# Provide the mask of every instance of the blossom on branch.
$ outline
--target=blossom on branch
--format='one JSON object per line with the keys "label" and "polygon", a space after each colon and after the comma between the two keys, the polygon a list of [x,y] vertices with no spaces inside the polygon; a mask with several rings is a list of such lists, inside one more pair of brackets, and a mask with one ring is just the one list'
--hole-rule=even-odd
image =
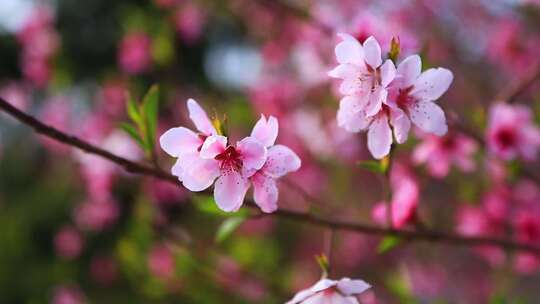
{"label": "blossom on branch", "polygon": [[285,304],[317,303],[340,304],[358,304],[357,296],[372,287],[362,280],[352,280],[348,278],[343,278],[338,281],[324,278],[309,288],[299,292],[289,301]]}

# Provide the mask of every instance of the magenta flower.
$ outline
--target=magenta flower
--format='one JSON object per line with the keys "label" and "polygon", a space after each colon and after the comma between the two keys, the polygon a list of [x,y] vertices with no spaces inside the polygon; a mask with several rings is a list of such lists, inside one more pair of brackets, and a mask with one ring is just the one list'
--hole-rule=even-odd
{"label": "magenta flower", "polygon": [[122,38],[119,46],[118,55],[118,59],[121,69],[128,74],[138,74],[147,71],[150,67],[152,63],[151,50],[151,39],[146,33],[140,32],[131,32]]}
{"label": "magenta flower", "polygon": [[[419,196],[419,186],[416,180],[406,169],[401,166],[395,166],[391,176],[392,200],[390,203],[392,210],[392,228],[400,228],[407,224],[412,223],[416,218],[416,211],[418,206]],[[387,223],[387,210],[388,202],[378,202],[372,210],[372,216],[375,221],[380,224],[384,224]]]}
{"label": "magenta flower", "polygon": [[309,288],[299,292],[289,301],[285,304],[298,304],[302,303],[307,304],[323,303],[334,304],[358,304],[357,296],[372,287],[362,280],[352,280],[348,278],[343,278],[338,281],[323,278],[314,285]]}
{"label": "magenta flower", "polygon": [[170,249],[165,246],[161,245],[156,245],[152,247],[147,259],[148,267],[151,273],[155,276],[162,279],[166,280],[171,278],[174,274],[175,269],[175,265],[174,256]]}
{"label": "magenta flower", "polygon": [[60,286],[55,288],[53,296],[51,300],[51,304],[82,304],[86,303],[85,297],[83,293],[78,286]]}
{"label": "magenta flower", "polygon": [[251,136],[256,139],[268,149],[267,159],[262,167],[249,178],[254,187],[254,198],[255,202],[263,212],[271,213],[277,209],[278,191],[276,180],[288,173],[293,172],[299,169],[301,165],[301,159],[290,149],[283,145],[274,145],[276,139],[278,134],[278,122],[276,118],[271,115],[268,119],[263,114],[254,127]]}
{"label": "magenta flower", "polygon": [[442,109],[434,102],[438,99],[446,92],[453,80],[453,75],[451,71],[443,68],[432,68],[422,72],[421,69],[421,58],[417,55],[413,55],[408,57],[399,64],[397,68],[397,75],[390,86],[389,103],[399,107],[406,114],[410,121],[425,132],[441,136],[447,133],[447,127],[445,115]]}
{"label": "magenta flower", "polygon": [[443,137],[428,135],[425,136],[423,142],[416,147],[413,154],[413,161],[418,164],[426,163],[428,172],[433,176],[439,178],[445,177],[448,173],[452,164],[454,164],[464,172],[470,172],[475,169],[475,164],[472,157],[477,150],[478,146],[475,141],[468,137],[461,134],[456,134],[450,133]]}
{"label": "magenta flower", "polygon": [[[356,115],[347,115],[348,119],[343,120],[343,114],[338,116],[338,122],[342,127],[351,132],[355,132],[359,131],[358,120],[364,117],[370,117],[378,113],[385,102],[388,94],[387,87],[392,81],[397,73],[394,65],[391,60],[386,60],[383,65],[381,57],[381,49],[378,43],[374,37],[369,37],[362,46],[354,37],[347,34],[339,33],[342,40],[335,48],[336,57],[339,64],[336,68],[329,72],[329,76],[343,80],[340,87],[340,93],[349,96],[356,96],[358,102],[354,108],[346,107],[340,104],[340,111],[354,111]],[[341,121],[339,117],[342,116]]]}
{"label": "magenta flower", "polygon": [[487,133],[487,138],[489,149],[492,153],[505,160],[510,160],[519,156],[527,160],[534,160],[540,145],[540,129],[534,125],[531,111],[526,107],[519,105],[511,105],[499,103],[492,106],[489,113],[489,119]]}
{"label": "magenta flower", "polygon": [[61,228],[56,234],[54,238],[54,243],[56,254],[63,258],[70,259],[77,258],[81,253],[84,247],[85,241],[81,233],[74,228],[75,227],[67,226]]}

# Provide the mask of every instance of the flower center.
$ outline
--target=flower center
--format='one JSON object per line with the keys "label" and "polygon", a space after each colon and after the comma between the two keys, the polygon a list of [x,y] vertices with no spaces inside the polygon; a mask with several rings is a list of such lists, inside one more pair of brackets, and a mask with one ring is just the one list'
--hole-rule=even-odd
{"label": "flower center", "polygon": [[455,136],[446,136],[443,138],[442,139],[442,147],[446,150],[450,150],[454,149],[456,145],[456,141],[454,137]]}
{"label": "flower center", "polygon": [[496,134],[496,138],[502,147],[507,148],[514,146],[516,142],[516,136],[514,131],[510,129],[502,129]]}
{"label": "flower center", "polygon": [[226,173],[233,171],[239,171],[242,167],[241,153],[232,146],[228,146],[223,152],[215,156],[216,160],[220,161],[220,169]]}
{"label": "flower center", "polygon": [[396,99],[396,102],[399,108],[406,110],[413,100],[411,96],[409,94],[411,91],[413,87],[411,85],[410,87],[403,89],[399,89],[398,95]]}

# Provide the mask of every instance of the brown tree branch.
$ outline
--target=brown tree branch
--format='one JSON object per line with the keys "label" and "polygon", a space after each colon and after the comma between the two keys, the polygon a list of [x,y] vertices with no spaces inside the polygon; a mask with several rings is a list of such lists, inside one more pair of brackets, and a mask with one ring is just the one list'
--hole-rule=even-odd
{"label": "brown tree branch", "polygon": [[[279,209],[275,212],[264,216],[275,216],[317,226],[340,230],[352,231],[367,234],[383,236],[391,235],[411,241],[424,241],[436,243],[444,243],[462,246],[475,246],[480,245],[495,246],[511,250],[517,250],[526,251],[540,256],[540,247],[508,240],[486,237],[471,237],[448,233],[425,230],[421,231],[398,230],[326,218],[304,212],[282,209]],[[0,109],[13,117],[22,123],[31,127],[38,133],[87,152],[104,158],[119,165],[129,172],[153,177],[180,185],[176,177],[161,170],[120,157],[85,141],[75,136],[70,135],[45,124],[34,117],[16,108],[0,97]]]}

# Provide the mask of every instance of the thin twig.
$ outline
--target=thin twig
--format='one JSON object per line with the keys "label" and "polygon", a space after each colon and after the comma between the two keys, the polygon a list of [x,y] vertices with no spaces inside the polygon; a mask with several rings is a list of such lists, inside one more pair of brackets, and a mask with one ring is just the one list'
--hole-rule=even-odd
{"label": "thin twig", "polygon": [[[318,226],[341,230],[353,231],[366,234],[385,236],[389,235],[399,237],[411,241],[421,241],[445,243],[462,246],[471,246],[484,245],[501,247],[510,250],[523,250],[540,256],[540,247],[508,240],[485,237],[475,237],[461,236],[456,234],[433,231],[417,231],[399,230],[386,228],[325,218],[303,212],[294,211],[285,209],[279,209],[275,212],[267,215],[283,218]],[[80,149],[91,154],[97,155],[119,165],[129,172],[153,177],[180,185],[176,177],[159,169],[140,164],[121,157],[95,146],[79,138],[65,133],[45,124],[32,116],[27,114],[13,106],[0,97],[0,109],[18,120],[22,123],[31,127],[38,133],[49,137],[63,143]],[[251,206],[254,204],[247,204]]]}

